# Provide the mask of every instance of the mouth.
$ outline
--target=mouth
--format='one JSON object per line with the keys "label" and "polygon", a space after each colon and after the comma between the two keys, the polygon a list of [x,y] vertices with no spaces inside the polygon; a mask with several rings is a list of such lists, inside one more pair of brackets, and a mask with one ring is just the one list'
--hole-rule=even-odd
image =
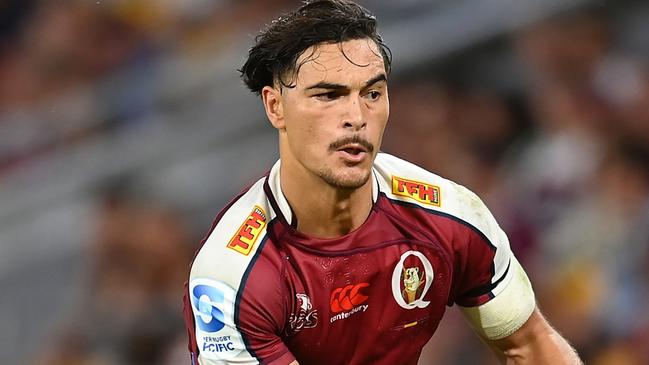
{"label": "mouth", "polygon": [[368,149],[363,146],[359,144],[348,144],[343,146],[336,150],[336,151],[347,165],[355,165],[360,163],[364,161],[369,154]]}
{"label": "mouth", "polygon": [[361,145],[356,143],[351,143],[353,144],[349,144],[345,145],[338,149],[338,151],[341,151],[351,155],[356,156],[368,152],[367,148]]}
{"label": "mouth", "polygon": [[330,145],[330,150],[335,153],[348,165],[356,165],[364,161],[370,156],[373,151],[374,147],[370,142],[358,136],[352,136],[354,137],[338,140]]}

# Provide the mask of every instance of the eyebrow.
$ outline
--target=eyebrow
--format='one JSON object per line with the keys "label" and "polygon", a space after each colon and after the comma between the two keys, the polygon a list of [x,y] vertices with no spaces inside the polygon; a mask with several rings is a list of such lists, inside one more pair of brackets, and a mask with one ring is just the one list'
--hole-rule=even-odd
{"label": "eyebrow", "polygon": [[[349,89],[349,87],[345,85],[333,83],[323,82],[318,83],[305,88],[305,90],[320,89],[338,90]],[[387,78],[385,74],[381,73],[366,82],[362,89],[365,89],[372,85],[381,81],[387,81]]]}

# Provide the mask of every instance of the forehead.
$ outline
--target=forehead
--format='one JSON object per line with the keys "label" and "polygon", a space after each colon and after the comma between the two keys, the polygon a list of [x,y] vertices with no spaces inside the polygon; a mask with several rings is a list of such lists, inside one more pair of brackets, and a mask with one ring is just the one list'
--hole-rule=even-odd
{"label": "forehead", "polygon": [[296,81],[297,89],[319,82],[328,82],[351,86],[355,83],[365,83],[368,79],[385,72],[384,60],[378,47],[371,39],[359,39],[336,43],[326,43],[313,46],[304,51],[297,61],[299,68]]}

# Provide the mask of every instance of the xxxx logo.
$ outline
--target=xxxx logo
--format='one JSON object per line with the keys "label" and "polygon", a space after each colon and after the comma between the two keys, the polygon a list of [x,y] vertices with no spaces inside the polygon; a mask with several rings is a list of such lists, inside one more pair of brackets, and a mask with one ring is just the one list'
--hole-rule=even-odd
{"label": "xxxx logo", "polygon": [[369,297],[360,292],[361,289],[370,286],[367,282],[354,285],[350,285],[340,288],[335,289],[332,293],[330,300],[330,304],[332,312],[336,313],[352,309],[356,306],[365,302]]}

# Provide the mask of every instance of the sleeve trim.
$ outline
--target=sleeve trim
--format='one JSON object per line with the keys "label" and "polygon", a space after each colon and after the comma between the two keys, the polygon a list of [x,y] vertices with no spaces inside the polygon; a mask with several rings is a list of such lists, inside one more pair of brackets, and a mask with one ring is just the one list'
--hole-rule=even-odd
{"label": "sleeve trim", "polygon": [[516,259],[513,257],[512,278],[499,294],[489,301],[484,304],[474,307],[460,307],[462,312],[472,325],[476,332],[483,337],[492,340],[502,339],[512,334],[520,328],[529,318],[536,307],[535,296],[528,278],[525,272]]}
{"label": "sleeve trim", "polygon": [[495,281],[489,284],[477,287],[466,292],[460,295],[456,300],[460,302],[468,300],[482,296],[486,294],[490,294],[507,276],[509,272],[511,265],[511,258],[507,267],[501,277]]}

